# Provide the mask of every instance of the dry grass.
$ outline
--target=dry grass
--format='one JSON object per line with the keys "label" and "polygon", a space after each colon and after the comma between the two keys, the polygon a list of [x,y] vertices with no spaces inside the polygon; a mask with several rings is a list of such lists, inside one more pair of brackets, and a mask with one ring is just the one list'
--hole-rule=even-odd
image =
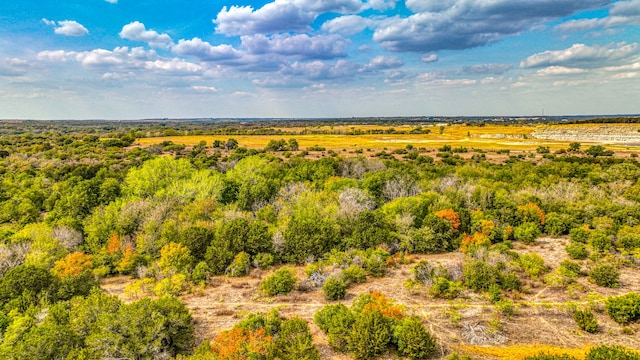
{"label": "dry grass", "polygon": [[531,344],[529,345],[516,345],[491,347],[481,346],[460,346],[456,347],[456,350],[460,350],[471,355],[482,355],[497,359],[514,360],[521,360],[529,356],[535,355],[541,352],[544,352],[548,354],[567,354],[583,360],[590,347],[585,347],[577,349],[565,348],[554,346],[550,346],[542,344]]}

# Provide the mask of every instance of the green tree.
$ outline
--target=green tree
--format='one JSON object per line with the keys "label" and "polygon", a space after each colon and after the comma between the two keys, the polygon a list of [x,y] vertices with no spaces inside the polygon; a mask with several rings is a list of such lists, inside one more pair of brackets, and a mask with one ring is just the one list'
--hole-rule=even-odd
{"label": "green tree", "polygon": [[393,226],[385,217],[382,213],[373,211],[362,211],[357,217],[353,225],[353,230],[350,236],[346,241],[346,246],[350,248],[364,249],[376,247],[378,245],[391,243],[393,239],[392,232],[395,230]]}
{"label": "green tree", "polygon": [[296,317],[286,320],[282,323],[279,335],[276,341],[276,346],[278,350],[278,357],[284,360],[296,360],[300,359],[309,360],[320,360],[320,354],[315,346],[307,323],[299,317]]}
{"label": "green tree", "polygon": [[29,265],[19,265],[7,271],[0,281],[0,304],[4,304],[11,302],[21,307],[25,310],[29,305],[36,305],[38,298],[48,298],[55,301],[55,294],[58,283],[54,276],[47,270],[37,267]]}
{"label": "green tree", "polygon": [[540,228],[537,223],[531,222],[526,222],[514,228],[514,238],[519,241],[529,244],[534,242],[541,234]]}
{"label": "green tree", "polygon": [[377,309],[372,311],[364,311],[357,316],[350,332],[348,347],[356,359],[370,359],[384,352],[390,343],[392,336],[392,330],[388,319]]}
{"label": "green tree", "polygon": [[427,330],[419,317],[415,316],[410,316],[402,319],[399,325],[395,327],[394,334],[394,338],[397,344],[399,353],[407,356],[411,359],[423,359],[431,357],[436,352],[436,344],[435,340]]}
{"label": "green tree", "polygon": [[610,237],[605,230],[593,230],[589,235],[589,243],[593,249],[599,252],[609,252],[612,244]]}
{"label": "green tree", "polygon": [[240,252],[235,256],[233,261],[225,271],[228,276],[237,277],[245,276],[249,273],[251,265],[250,258],[248,254],[244,252]]}
{"label": "green tree", "polygon": [[11,350],[6,359],[25,360],[58,359],[66,358],[75,348],[79,348],[82,344],[80,337],[66,326],[46,323],[42,325],[32,327],[30,331],[23,336],[20,340]]}
{"label": "green tree", "polygon": [[319,328],[328,336],[329,345],[340,351],[346,351],[349,338],[350,329],[355,321],[355,318],[352,312],[344,305],[339,303],[335,305],[326,305],[314,315],[314,321]]}
{"label": "green tree", "polygon": [[163,273],[166,274],[185,273],[190,269],[193,263],[193,259],[188,248],[181,244],[175,243],[170,243],[161,248],[160,257],[158,261],[158,266]]}
{"label": "green tree", "polygon": [[341,276],[331,276],[326,279],[322,287],[323,293],[327,300],[338,300],[344,298],[346,294],[346,290],[347,286],[344,280]]}
{"label": "green tree", "polygon": [[209,229],[201,226],[193,225],[180,232],[179,238],[179,242],[188,248],[196,261],[203,260],[207,248],[211,243],[214,237],[214,233]]}
{"label": "green tree", "polygon": [[581,144],[578,142],[573,142],[569,144],[569,151],[572,152],[579,152],[581,147]]}
{"label": "green tree", "polygon": [[294,271],[290,268],[284,267],[277,270],[271,275],[263,280],[260,285],[260,290],[262,290],[266,295],[271,296],[282,294],[286,294],[290,293],[294,289],[296,281],[296,277]]}
{"label": "green tree", "polygon": [[254,256],[260,253],[271,253],[274,251],[273,246],[272,234],[270,233],[268,225],[260,221],[254,221],[250,223],[243,246],[245,251],[252,256]]}
{"label": "green tree", "polygon": [[283,234],[284,238],[284,256],[288,261],[293,262],[300,263],[304,261],[311,255],[318,258],[330,250],[337,245],[338,234],[334,224],[318,216],[310,217],[303,215],[294,215]]}
{"label": "green tree", "polygon": [[172,356],[189,353],[193,348],[195,341],[193,320],[189,310],[180,300],[174,297],[166,296],[152,302],[152,306],[153,312],[161,314],[165,320],[163,323],[164,327],[162,331],[164,338],[162,342],[162,348]]}
{"label": "green tree", "polygon": [[628,323],[640,320],[640,295],[634,292],[631,292],[623,295],[610,297],[606,299],[605,304],[606,311],[613,320],[622,325],[627,325]]}
{"label": "green tree", "polygon": [[298,151],[299,149],[299,145],[296,139],[292,138],[288,140],[288,150],[291,151]]}

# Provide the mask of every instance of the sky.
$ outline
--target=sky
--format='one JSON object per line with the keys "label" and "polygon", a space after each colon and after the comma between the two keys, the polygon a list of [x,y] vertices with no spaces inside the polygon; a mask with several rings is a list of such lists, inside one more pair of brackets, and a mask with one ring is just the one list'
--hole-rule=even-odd
{"label": "sky", "polygon": [[0,0],[0,119],[119,119],[211,117],[310,118],[382,116],[518,116],[640,113],[640,0],[283,0],[267,1],[230,0]]}

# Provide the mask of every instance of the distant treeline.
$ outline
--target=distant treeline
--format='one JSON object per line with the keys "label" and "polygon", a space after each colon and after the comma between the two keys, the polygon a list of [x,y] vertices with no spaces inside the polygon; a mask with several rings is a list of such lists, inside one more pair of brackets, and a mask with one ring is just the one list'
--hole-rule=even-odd
{"label": "distant treeline", "polygon": [[607,123],[605,124],[614,123],[623,123],[625,124],[640,123],[640,116],[629,116],[627,117],[605,117],[597,118],[582,120],[577,120],[566,122],[571,124],[590,123]]}
{"label": "distant treeline", "polygon": [[[640,123],[640,116],[626,116],[590,118],[586,116],[556,117],[417,117],[367,117],[312,119],[175,119],[117,120],[0,120],[0,135],[19,134],[29,135],[50,133],[67,134],[75,134],[79,132],[96,135],[102,138],[120,138],[126,134],[135,138],[167,136],[202,135],[272,135],[335,134],[346,135],[430,133],[430,127],[436,124],[463,124],[477,126],[494,123],[503,125],[547,123],[577,124],[590,123]],[[377,125],[387,129],[368,129],[358,128],[363,125]],[[415,125],[410,129],[396,129],[402,125]]]}

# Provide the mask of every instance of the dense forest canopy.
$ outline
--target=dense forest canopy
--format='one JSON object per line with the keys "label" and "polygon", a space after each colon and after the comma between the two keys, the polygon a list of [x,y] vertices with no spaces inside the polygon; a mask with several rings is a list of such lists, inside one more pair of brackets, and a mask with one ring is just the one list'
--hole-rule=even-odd
{"label": "dense forest canopy", "polygon": [[[462,149],[446,146],[429,149],[406,146],[403,151],[341,154],[316,148],[317,160],[306,157],[310,150],[299,148],[297,143],[277,140],[263,149],[249,148],[233,139],[187,147],[176,142],[138,147],[135,140],[144,136],[237,132],[203,125],[178,127],[164,124],[100,125],[32,122],[26,132],[11,124],[1,124],[0,155],[0,358],[12,359],[199,358],[228,358],[242,347],[228,339],[241,338],[249,344],[243,348],[264,358],[319,358],[305,321],[276,314],[259,314],[197,349],[191,313],[177,297],[205,284],[213,275],[244,276],[254,268],[280,268],[260,286],[269,296],[290,292],[298,279],[288,266],[307,265],[309,278],[321,277],[319,285],[305,279],[306,286],[321,286],[328,300],[342,299],[348,286],[385,273],[385,266],[407,255],[461,251],[467,256],[460,277],[419,262],[414,282],[429,284],[431,297],[456,298],[462,289],[489,294],[497,301],[510,301],[506,294],[521,291],[521,280],[552,275],[548,280],[566,286],[581,274],[580,263],[588,267],[593,280],[598,286],[618,287],[618,269],[640,265],[640,165],[634,156],[619,156],[603,147],[569,144],[559,152],[547,149],[509,154],[509,150]],[[373,292],[348,308],[325,308],[316,323],[329,337],[330,345],[357,358],[369,358],[394,347],[398,354],[420,359],[432,354],[436,345],[419,318],[393,308],[393,301]],[[577,262],[565,264],[565,270],[550,274],[536,257],[519,256],[510,250],[514,243],[532,244],[540,235],[569,236],[568,254]],[[640,300],[633,297],[608,301],[607,312],[620,324],[633,324],[640,319]],[[100,280],[117,275],[129,275],[133,280],[125,291],[136,301],[124,302],[99,290]],[[637,310],[619,315],[617,302],[627,301]],[[281,133],[273,127],[250,127],[255,134]],[[322,277],[332,265],[342,272]]]}

